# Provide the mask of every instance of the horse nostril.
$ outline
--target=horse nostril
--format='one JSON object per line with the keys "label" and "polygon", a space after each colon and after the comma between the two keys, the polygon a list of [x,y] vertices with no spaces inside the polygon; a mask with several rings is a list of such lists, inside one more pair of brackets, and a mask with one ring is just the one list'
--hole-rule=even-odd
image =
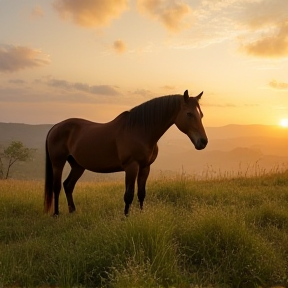
{"label": "horse nostril", "polygon": [[205,146],[206,146],[208,142],[208,140],[204,138],[200,138],[202,139],[200,140],[204,147]]}

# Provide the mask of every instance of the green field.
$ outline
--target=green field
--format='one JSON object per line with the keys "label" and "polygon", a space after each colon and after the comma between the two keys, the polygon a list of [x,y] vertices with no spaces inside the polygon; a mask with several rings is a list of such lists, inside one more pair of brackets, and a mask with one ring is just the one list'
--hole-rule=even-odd
{"label": "green field", "polygon": [[288,286],[288,171],[281,173],[251,178],[243,178],[197,181],[182,177],[171,179],[160,178],[148,181],[147,194],[144,211],[140,212],[135,198],[129,218],[123,217],[123,183],[77,183],[74,195],[77,212],[69,215],[64,193],[61,193],[60,216],[55,218],[43,214],[43,183],[39,181],[18,181],[14,180],[0,181],[0,287],[112,287],[116,288],[133,287],[180,287],[270,287],[274,285]]}

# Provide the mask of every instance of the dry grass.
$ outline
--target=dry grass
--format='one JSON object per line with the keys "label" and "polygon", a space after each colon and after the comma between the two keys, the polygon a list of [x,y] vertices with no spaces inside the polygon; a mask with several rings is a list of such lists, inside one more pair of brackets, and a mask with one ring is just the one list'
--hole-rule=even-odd
{"label": "dry grass", "polygon": [[116,288],[133,287],[243,287],[269,287],[277,285],[288,285],[288,172],[249,178],[245,177],[199,181],[182,176],[172,180],[161,177],[149,182],[144,213],[139,212],[137,201],[134,201],[130,217],[123,217],[123,183],[79,183],[75,192],[76,213],[72,215],[68,214],[66,200],[63,192],[60,199],[61,215],[56,219],[43,214],[43,183],[34,181],[0,181],[0,287],[112,287]]}

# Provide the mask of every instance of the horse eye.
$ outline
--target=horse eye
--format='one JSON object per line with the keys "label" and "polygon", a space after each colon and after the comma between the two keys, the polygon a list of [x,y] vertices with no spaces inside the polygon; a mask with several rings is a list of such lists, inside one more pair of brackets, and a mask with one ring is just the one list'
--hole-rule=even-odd
{"label": "horse eye", "polygon": [[190,112],[187,112],[187,116],[190,118],[194,115]]}

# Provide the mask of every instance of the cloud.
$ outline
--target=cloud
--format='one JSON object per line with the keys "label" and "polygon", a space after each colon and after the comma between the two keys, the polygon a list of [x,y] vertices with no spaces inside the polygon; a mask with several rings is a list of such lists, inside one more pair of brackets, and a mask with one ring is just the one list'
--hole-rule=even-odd
{"label": "cloud", "polygon": [[[280,58],[287,57],[288,52],[287,13],[287,1],[281,0],[201,0],[188,2],[193,6],[193,26],[183,34],[183,39],[177,38],[170,46],[177,49],[190,49],[208,46],[212,44],[219,43],[226,41],[233,41],[238,42],[240,52],[256,57],[269,58]],[[162,0],[151,0],[151,3],[162,3]]]}
{"label": "cloud", "polygon": [[8,82],[13,84],[20,85],[25,84],[25,81],[21,79],[12,79],[8,80]]}
{"label": "cloud", "polygon": [[145,14],[159,21],[164,25],[166,29],[172,32],[178,32],[184,29],[189,27],[188,23],[184,21],[184,18],[190,15],[192,11],[189,5],[185,3],[178,1],[172,0],[174,1],[156,0],[138,0],[137,3],[138,9],[140,13]]}
{"label": "cloud", "polygon": [[280,26],[278,27],[268,34],[262,35],[260,38],[253,42],[242,45],[242,50],[244,50],[247,54],[260,57],[278,58],[283,57],[288,57],[288,21],[285,22],[278,25]]}
{"label": "cloud", "polygon": [[117,91],[118,87],[107,85],[89,85],[85,83],[75,82],[70,82],[65,80],[53,79],[49,76],[34,80],[31,84],[20,79],[10,80],[6,83],[0,84],[0,102],[40,103],[48,102],[69,103],[116,103],[121,102],[121,93]]}
{"label": "cloud", "polygon": [[126,47],[125,43],[121,40],[116,40],[115,42],[114,40],[113,47],[114,51],[120,54],[124,53],[126,51]]}
{"label": "cloud", "polygon": [[90,87],[90,93],[95,94],[101,95],[112,96],[120,95],[120,94],[113,86],[107,85],[94,85]]}
{"label": "cloud", "polygon": [[137,96],[140,96],[144,98],[151,98],[155,97],[155,94],[149,90],[145,89],[141,89],[141,88],[136,90],[132,92],[131,91],[131,96],[132,94],[134,98],[136,96],[137,99]]}
{"label": "cloud", "polygon": [[62,89],[67,90],[71,90],[73,87],[73,85],[67,81],[66,80],[50,79],[49,81],[48,79],[47,85],[53,87]]}
{"label": "cloud", "polygon": [[169,85],[165,85],[159,88],[161,88],[167,90],[173,90],[177,87]]}
{"label": "cloud", "polygon": [[52,92],[46,89],[38,89],[34,87],[22,87],[24,88],[18,87],[0,87],[0,101],[3,102],[15,103],[13,102],[22,103],[46,103],[50,102],[67,103],[94,103],[95,101],[89,94],[79,93],[72,91],[67,92],[66,90],[63,94],[63,91],[57,92],[54,91]]}
{"label": "cloud", "polygon": [[40,18],[44,16],[44,13],[41,7],[37,5],[38,6],[36,6],[32,9],[31,14],[30,14],[33,19]]}
{"label": "cloud", "polygon": [[202,104],[203,106],[208,107],[212,107],[227,108],[234,108],[238,107],[238,105],[230,103],[220,104],[219,104],[209,103],[211,104],[207,103],[206,104]]}
{"label": "cloud", "polygon": [[119,17],[128,7],[128,0],[80,0],[55,0],[53,5],[56,11],[60,14],[63,19],[71,18],[74,23],[81,26],[86,27],[99,27],[106,26],[114,19]]}
{"label": "cloud", "polygon": [[28,47],[22,46],[2,46],[0,49],[0,72],[15,72],[23,69],[30,68],[40,67],[46,65],[50,63],[49,56],[41,52],[41,50],[33,49]]}
{"label": "cloud", "polygon": [[80,91],[87,92],[89,93],[91,88],[88,84],[82,83],[76,82],[78,83],[71,84],[74,88],[76,90]]}
{"label": "cloud", "polygon": [[283,82],[279,82],[274,79],[269,82],[269,86],[275,89],[285,90],[288,89],[288,83]]}
{"label": "cloud", "polygon": [[278,24],[287,20],[287,1],[279,0],[250,0],[243,2],[239,20],[243,24],[249,26],[253,31],[266,27],[272,27]]}
{"label": "cloud", "polygon": [[246,33],[242,33],[242,44],[239,46],[241,51],[249,55],[266,58],[279,58],[288,56],[288,34],[287,1],[279,0],[249,0],[242,8],[238,22],[242,27],[247,28]]}
{"label": "cloud", "polygon": [[79,91],[97,95],[110,96],[116,96],[121,94],[116,90],[117,89],[113,86],[109,85],[94,85],[90,86],[90,85],[83,83],[75,82],[69,82],[65,80],[52,79],[48,79],[47,84],[48,86],[60,89],[63,89],[67,91]]}

